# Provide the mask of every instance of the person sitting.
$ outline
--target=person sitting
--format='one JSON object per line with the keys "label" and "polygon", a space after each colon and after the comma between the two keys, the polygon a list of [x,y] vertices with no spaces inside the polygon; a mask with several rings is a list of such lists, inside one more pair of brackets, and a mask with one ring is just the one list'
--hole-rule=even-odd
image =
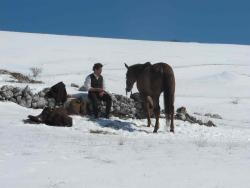
{"label": "person sitting", "polygon": [[85,80],[84,85],[88,92],[88,96],[91,102],[92,102],[93,108],[94,117],[97,118],[99,118],[100,114],[98,106],[98,100],[105,101],[106,103],[106,109],[105,118],[109,118],[110,117],[110,113],[112,102],[111,96],[105,91],[104,82],[103,76],[101,74],[103,65],[100,63],[95,63],[93,67],[93,73],[87,76]]}

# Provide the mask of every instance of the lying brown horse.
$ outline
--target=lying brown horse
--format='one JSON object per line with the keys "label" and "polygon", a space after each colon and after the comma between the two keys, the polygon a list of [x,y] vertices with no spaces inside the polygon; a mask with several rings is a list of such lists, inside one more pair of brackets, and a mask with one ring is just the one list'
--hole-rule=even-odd
{"label": "lying brown horse", "polygon": [[164,104],[166,117],[166,121],[169,122],[171,119],[170,131],[174,133],[174,107],[175,85],[175,80],[174,73],[172,69],[168,64],[164,63],[157,63],[152,65],[152,64],[148,62],[144,64],[137,64],[129,66],[125,63],[127,69],[126,78],[126,92],[130,92],[132,89],[136,81],[138,90],[144,101],[147,115],[148,125],[146,126],[150,127],[151,123],[150,119],[151,115],[150,108],[152,108],[156,119],[154,130],[155,134],[159,128],[159,121],[160,111],[159,98],[161,93],[164,92]]}

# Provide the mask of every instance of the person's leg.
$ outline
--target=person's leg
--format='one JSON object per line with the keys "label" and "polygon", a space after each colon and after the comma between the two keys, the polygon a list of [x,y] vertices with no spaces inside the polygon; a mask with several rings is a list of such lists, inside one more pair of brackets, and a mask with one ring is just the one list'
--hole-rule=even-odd
{"label": "person's leg", "polygon": [[95,92],[90,92],[89,91],[88,96],[91,101],[93,107],[93,111],[95,118],[98,118],[98,100],[97,93]]}
{"label": "person's leg", "polygon": [[111,110],[112,100],[110,95],[106,93],[101,97],[101,101],[102,100],[106,102],[106,115],[105,113],[106,118],[109,118],[110,110]]}

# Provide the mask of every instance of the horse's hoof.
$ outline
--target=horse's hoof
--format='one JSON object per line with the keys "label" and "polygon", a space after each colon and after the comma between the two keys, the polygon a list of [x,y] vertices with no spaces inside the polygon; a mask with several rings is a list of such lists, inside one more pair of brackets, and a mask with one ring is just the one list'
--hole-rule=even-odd
{"label": "horse's hoof", "polygon": [[147,127],[150,127],[150,125],[147,125]]}
{"label": "horse's hoof", "polygon": [[172,129],[171,128],[170,132],[174,133],[174,130]]}
{"label": "horse's hoof", "polygon": [[158,129],[154,129],[153,133],[157,133]]}

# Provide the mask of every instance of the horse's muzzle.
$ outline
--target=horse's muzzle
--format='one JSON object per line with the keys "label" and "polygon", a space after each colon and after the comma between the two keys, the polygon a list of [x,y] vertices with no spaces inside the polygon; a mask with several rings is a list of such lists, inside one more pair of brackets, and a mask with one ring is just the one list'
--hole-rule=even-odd
{"label": "horse's muzzle", "polygon": [[126,97],[127,95],[127,93],[131,91],[131,90],[127,88],[125,89],[126,93]]}
{"label": "horse's muzzle", "polygon": [[126,88],[125,91],[126,89],[126,97],[127,95],[127,94],[129,91],[131,96],[132,94],[132,89],[130,90]]}

